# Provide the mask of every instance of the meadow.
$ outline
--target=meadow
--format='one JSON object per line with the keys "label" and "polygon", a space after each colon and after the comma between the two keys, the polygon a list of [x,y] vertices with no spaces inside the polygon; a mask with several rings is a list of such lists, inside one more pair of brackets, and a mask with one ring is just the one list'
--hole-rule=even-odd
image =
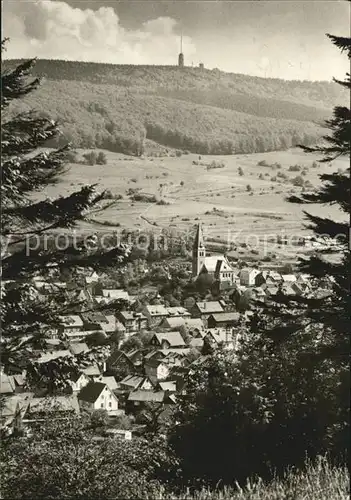
{"label": "meadow", "polygon": [[[112,231],[118,228],[160,231],[164,228],[172,228],[186,235],[192,233],[195,224],[202,221],[207,242],[222,244],[232,243],[232,254],[246,251],[238,247],[245,244],[251,249],[259,248],[261,259],[262,244],[274,235],[299,236],[312,234],[305,226],[304,211],[307,207],[290,203],[285,198],[290,195],[301,193],[302,187],[291,182],[298,177],[302,178],[308,190],[318,186],[320,173],[347,168],[346,160],[337,159],[332,166],[315,162],[316,156],[304,153],[301,149],[292,149],[288,151],[227,156],[201,156],[190,154],[179,157],[133,157],[106,151],[107,164],[90,166],[77,163],[72,164],[58,185],[49,187],[40,197],[54,197],[60,194],[68,194],[81,185],[97,183],[100,189],[107,189],[111,198],[116,199],[107,209],[92,215],[93,223],[81,223],[80,231]],[[309,205],[308,212],[333,218],[339,216],[335,208]],[[275,245],[267,250],[282,255],[287,259],[296,257],[297,249]],[[298,247],[301,254],[309,249]],[[301,168],[294,172],[297,165]]]}

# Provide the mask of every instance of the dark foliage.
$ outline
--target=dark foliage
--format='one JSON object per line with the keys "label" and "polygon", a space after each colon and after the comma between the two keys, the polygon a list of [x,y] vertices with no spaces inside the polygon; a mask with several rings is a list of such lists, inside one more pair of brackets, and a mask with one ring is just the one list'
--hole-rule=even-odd
{"label": "dark foliage", "polygon": [[[87,216],[104,198],[104,193],[99,193],[95,185],[85,186],[73,194],[55,199],[43,199],[33,202],[33,195],[40,199],[40,192],[53,183],[64,173],[69,149],[66,145],[53,151],[43,150],[59,133],[58,123],[31,111],[16,113],[12,107],[30,93],[36,93],[41,82],[40,78],[30,78],[36,60],[29,60],[2,74],[2,139],[2,210],[1,231],[3,294],[1,308],[2,338],[2,364],[5,371],[26,369],[31,362],[33,349],[43,346],[43,340],[58,323],[58,314],[70,312],[70,300],[62,290],[45,299],[39,296],[31,280],[36,274],[56,280],[62,270],[88,267],[98,269],[113,265],[121,265],[129,250],[124,246],[110,248],[107,252],[97,244],[85,238],[68,238],[64,248],[57,243],[59,237],[67,238],[67,230],[77,227],[79,222],[87,220]],[[48,372],[56,376],[54,387],[59,387],[67,375],[68,366],[64,369],[65,375],[60,378],[58,366],[48,368]]]}

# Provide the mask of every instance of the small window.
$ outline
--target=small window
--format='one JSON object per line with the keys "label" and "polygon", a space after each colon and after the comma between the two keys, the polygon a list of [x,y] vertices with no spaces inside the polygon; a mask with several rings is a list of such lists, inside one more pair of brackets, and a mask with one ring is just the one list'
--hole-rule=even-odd
{"label": "small window", "polygon": [[104,403],[101,403],[101,408],[105,407],[104,406]]}
{"label": "small window", "polygon": [[112,402],[109,402],[109,406],[111,409],[112,405]]}

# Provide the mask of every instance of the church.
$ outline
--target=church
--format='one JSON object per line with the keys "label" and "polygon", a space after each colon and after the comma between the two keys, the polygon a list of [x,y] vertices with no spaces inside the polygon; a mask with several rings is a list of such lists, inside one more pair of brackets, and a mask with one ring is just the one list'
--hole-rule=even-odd
{"label": "church", "polygon": [[222,285],[232,286],[235,282],[236,273],[227,259],[225,255],[216,255],[206,256],[206,250],[201,223],[199,223],[197,227],[193,246],[192,259],[192,274],[195,279],[201,274],[206,273],[210,275]]}

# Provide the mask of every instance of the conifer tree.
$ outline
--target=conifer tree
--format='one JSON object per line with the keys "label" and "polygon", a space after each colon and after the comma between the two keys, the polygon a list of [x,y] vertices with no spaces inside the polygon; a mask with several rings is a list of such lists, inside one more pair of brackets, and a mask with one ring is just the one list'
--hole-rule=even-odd
{"label": "conifer tree", "polygon": [[[336,239],[337,247],[325,249],[306,259],[300,259],[300,271],[309,274],[315,281],[317,286],[320,279],[328,279],[331,283],[330,292],[312,298],[275,296],[275,304],[270,304],[263,309],[269,316],[275,318],[277,327],[269,333],[284,338],[284,331],[288,334],[309,329],[320,333],[324,354],[347,362],[349,351],[349,336],[351,328],[350,269],[351,260],[349,246],[350,190],[349,170],[343,172],[339,171],[319,175],[322,182],[320,189],[310,193],[302,193],[300,197],[295,196],[290,198],[290,202],[305,204],[336,205],[346,217],[342,222],[304,212],[309,222],[309,227],[317,236],[324,235]],[[326,122],[326,127],[330,130],[330,134],[325,136],[321,144],[314,147],[301,147],[307,152],[320,153],[322,157],[320,161],[329,163],[341,156],[350,156],[351,125],[351,110],[345,106],[336,106],[332,118]],[[346,53],[350,61],[351,55],[351,38],[336,36],[328,34],[329,39],[342,51]],[[348,72],[344,81],[333,79],[337,83],[351,90],[350,74]],[[263,321],[255,326],[263,328]],[[282,319],[285,325],[282,328]]]}
{"label": "conifer tree", "polygon": [[[21,63],[13,69],[2,73],[1,109],[2,113],[1,163],[2,177],[1,195],[2,203],[1,237],[2,253],[2,294],[1,315],[2,337],[2,366],[5,372],[24,369],[42,379],[46,380],[52,390],[62,386],[70,370],[77,368],[77,362],[68,363],[62,358],[33,371],[32,356],[34,347],[41,347],[51,328],[58,326],[58,315],[67,314],[75,304],[71,304],[67,294],[59,289],[46,297],[39,295],[32,282],[33,276],[59,276],[63,270],[73,271],[87,267],[99,270],[112,266],[121,266],[128,254],[128,248],[122,245],[111,246],[106,250],[93,238],[73,237],[73,230],[79,222],[88,220],[89,214],[101,208],[105,198],[105,192],[98,192],[96,185],[87,185],[67,196],[61,196],[55,199],[34,200],[33,194],[45,191],[47,187],[57,182],[66,169],[69,146],[53,150],[45,150],[46,144],[60,133],[58,123],[33,111],[16,113],[11,104],[40,88],[41,78],[30,78],[35,59]],[[61,230],[65,237],[72,234],[65,246],[54,244]],[[5,49],[5,39],[1,44],[1,51]]]}

